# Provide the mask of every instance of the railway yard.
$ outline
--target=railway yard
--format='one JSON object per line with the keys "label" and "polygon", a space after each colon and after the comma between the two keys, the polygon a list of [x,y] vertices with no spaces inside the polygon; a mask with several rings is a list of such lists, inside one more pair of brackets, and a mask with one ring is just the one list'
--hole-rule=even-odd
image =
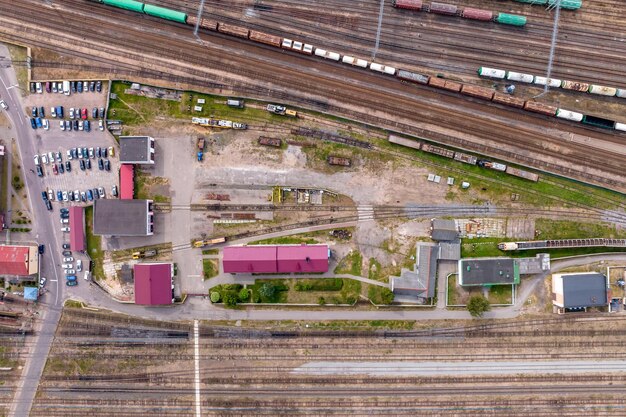
{"label": "railway yard", "polygon": [[624,67],[626,23],[618,0],[379,0],[236,0],[232,1],[134,0],[0,1],[0,417],[311,415],[528,416],[612,416],[626,414],[626,357],[622,348],[626,331],[626,80]]}

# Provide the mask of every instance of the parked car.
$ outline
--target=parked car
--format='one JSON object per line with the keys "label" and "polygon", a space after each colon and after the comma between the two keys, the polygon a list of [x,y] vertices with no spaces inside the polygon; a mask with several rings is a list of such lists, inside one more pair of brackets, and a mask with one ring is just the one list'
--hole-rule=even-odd
{"label": "parked car", "polygon": [[79,157],[79,153],[77,148],[72,148],[71,152],[74,159],[78,158]]}
{"label": "parked car", "polygon": [[39,283],[40,287],[44,287],[47,281],[48,280],[44,277],[41,277],[39,281]]}
{"label": "parked car", "polygon": [[48,157],[51,163],[54,163],[55,161],[55,156],[53,152],[51,151],[48,152]]}
{"label": "parked car", "polygon": [[102,147],[96,147],[95,150],[95,154],[96,158],[100,158],[102,157],[101,148]]}
{"label": "parked car", "polygon": [[39,111],[40,118],[41,117],[45,117],[45,110],[43,106],[40,106]]}
{"label": "parked car", "polygon": [[69,209],[65,208],[61,208],[59,209],[60,213],[69,214]]}
{"label": "parked car", "polygon": [[67,218],[61,218],[60,221],[61,224],[69,224],[69,219]]}
{"label": "parked car", "polygon": [[45,203],[47,210],[52,211],[52,205],[50,201],[48,200],[46,200]]}
{"label": "parked car", "polygon": [[95,90],[95,82],[93,81],[92,80],[89,84],[89,90],[90,92],[94,92]]}
{"label": "parked car", "polygon": [[104,164],[102,159],[100,159],[99,158],[98,163],[99,170],[104,170]]}
{"label": "parked car", "polygon": [[[62,253],[63,256],[71,256],[72,254],[70,250],[65,250]],[[66,249],[69,249],[69,245],[70,246],[68,243],[68,248]],[[70,266],[71,268],[71,265]]]}
{"label": "parked car", "polygon": [[105,113],[105,109],[104,107],[100,107],[99,110],[99,117],[100,119],[104,119]]}
{"label": "parked car", "polygon": [[103,187],[98,187],[98,189],[97,190],[100,198],[105,198],[105,194],[104,189]]}
{"label": "parked car", "polygon": [[40,244],[38,247],[38,253],[41,255],[43,255],[45,251],[45,246],[44,244]]}
{"label": "parked car", "polygon": [[78,120],[74,120],[73,123],[73,129],[76,131],[80,130],[79,129],[79,122]]}
{"label": "parked car", "polygon": [[40,163],[40,159],[38,154],[37,154],[33,156],[35,165],[39,165]]}
{"label": "parked car", "polygon": [[63,106],[58,106],[57,105],[56,110],[57,117],[62,118],[64,117]]}
{"label": "parked car", "polygon": [[75,115],[75,110],[74,108],[70,108],[69,113],[69,117],[70,119],[74,119]]}
{"label": "parked car", "polygon": [[43,119],[42,122],[42,123],[44,130],[49,130],[49,121],[47,119]]}
{"label": "parked car", "polygon": [[94,197],[95,199],[99,199],[100,197],[98,192],[96,188],[94,188],[93,191]]}
{"label": "parked car", "polygon": [[86,194],[85,192],[81,192],[80,194],[80,198],[82,202],[86,202],[87,201]]}
{"label": "parked car", "polygon": [[74,261],[74,258],[70,256],[69,257],[65,257],[63,258],[63,262],[68,263],[70,263]]}
{"label": "parked car", "polygon": [[48,158],[46,154],[42,154],[41,156],[41,160],[43,164],[48,164]]}
{"label": "parked car", "polygon": [[[70,249],[70,244],[68,243],[63,243],[62,246],[63,249]],[[71,256],[71,251],[70,254]]]}
{"label": "parked car", "polygon": [[102,156],[103,158],[107,158],[108,157],[108,153],[107,148],[103,147],[102,150]]}
{"label": "parked car", "polygon": [[98,122],[98,127],[100,131],[104,131],[104,123],[102,119],[101,118]]}
{"label": "parked car", "polygon": [[102,83],[101,81],[97,81],[95,87],[97,92],[100,93],[102,90]]}
{"label": "parked car", "polygon": [[33,106],[31,111],[31,115],[34,119],[35,118],[38,116],[38,110],[36,106]]}
{"label": "parked car", "polygon": [[59,120],[59,124],[60,130],[65,131],[65,123],[62,119],[60,122]]}
{"label": "parked car", "polygon": [[67,131],[72,131],[72,122],[69,120],[65,120],[67,121],[64,121],[65,126]]}
{"label": "parked car", "polygon": [[86,168],[85,163],[85,162],[82,158],[79,162],[80,169],[83,171],[85,171]]}
{"label": "parked car", "polygon": [[104,167],[106,171],[110,171],[111,170],[110,161],[108,160],[107,159],[104,163]]}
{"label": "parked car", "polygon": [[71,264],[62,264],[62,268],[65,269],[69,269],[73,268],[73,265]]}
{"label": "parked car", "polygon": [[86,132],[90,132],[91,128],[90,127],[90,122],[89,120],[85,120],[84,123],[84,129]]}
{"label": "parked car", "polygon": [[76,87],[78,92],[81,93],[83,92],[83,83],[79,81],[78,80]]}
{"label": "parked car", "polygon": [[[52,89],[51,84],[51,82],[46,82],[45,87],[47,93],[51,93]],[[33,93],[36,91],[32,91],[32,90],[34,87],[34,83],[31,83],[32,88],[31,89],[31,93]]]}
{"label": "parked car", "polygon": [[74,269],[67,269],[69,270],[65,270],[66,277],[67,276],[72,275],[76,273],[76,270]]}
{"label": "parked car", "polygon": [[5,110],[8,110],[8,106],[6,102],[4,100],[0,100],[0,107]]}
{"label": "parked car", "polygon": [[82,271],[82,260],[77,260],[76,267],[77,271],[80,272]]}
{"label": "parked car", "polygon": [[74,200],[73,191],[69,190],[71,191],[68,191],[68,199],[69,201],[73,201]]}
{"label": "parked car", "polygon": [[54,175],[58,175],[59,173],[59,171],[56,164],[55,163],[52,167],[53,173]]}
{"label": "parked car", "polygon": [[42,94],[43,93],[42,84],[41,82],[37,82],[36,85],[36,90],[38,94]]}
{"label": "parked car", "polygon": [[38,118],[35,118],[35,120],[37,128],[42,128],[43,126],[42,121],[40,117],[36,117]]}
{"label": "parked car", "polygon": [[81,121],[78,121],[78,129],[79,131],[83,131],[84,127],[83,120],[79,120]]}
{"label": "parked car", "polygon": [[76,83],[75,81],[71,81],[70,84],[71,93],[76,93]]}
{"label": "parked car", "polygon": [[[65,169],[63,163],[59,163],[58,166],[58,173],[62,174],[65,173]],[[55,167],[57,166],[56,164]],[[53,169],[54,171],[54,168]]]}
{"label": "parked car", "polygon": [[70,232],[70,228],[66,226],[67,227],[62,227],[61,230],[62,232],[66,233]]}
{"label": "parked car", "polygon": [[63,219],[69,219],[69,213],[60,213],[60,218]]}
{"label": "parked car", "polygon": [[118,195],[118,193],[117,186],[114,185],[111,192],[113,196],[117,197]]}
{"label": "parked car", "polygon": [[52,201],[54,200],[54,195],[55,195],[53,190],[51,189],[49,189],[47,193],[48,195],[48,199]]}
{"label": "parked car", "polygon": [[88,149],[88,154],[89,158],[95,158],[95,152],[93,147]]}
{"label": "parked car", "polygon": [[97,119],[98,117],[98,109],[97,107],[93,107],[92,110],[92,117],[93,119]]}
{"label": "parked car", "polygon": [[69,286],[76,286],[78,285],[78,281],[66,281],[66,285]]}
{"label": "parked car", "polygon": [[61,190],[57,190],[57,201],[62,201],[63,199],[63,194]]}
{"label": "parked car", "polygon": [[93,195],[92,190],[87,190],[86,195],[87,193],[87,197],[89,201],[93,201]]}
{"label": "parked car", "polygon": [[69,161],[66,161],[65,164],[65,168],[67,172],[71,172],[71,165]]}
{"label": "parked car", "polygon": [[35,119],[31,118],[30,120],[31,124],[31,126],[33,129],[37,129],[37,125]]}
{"label": "parked car", "polygon": [[63,155],[60,154],[62,153],[57,151],[57,153],[55,155],[58,163],[59,162],[63,162]]}
{"label": "parked car", "polygon": [[41,193],[43,201],[47,201],[48,199],[48,195],[46,191],[42,191]]}
{"label": "parked car", "polygon": [[88,108],[82,108],[81,111],[81,115],[80,113],[81,119],[86,120],[88,118],[87,109]]}
{"label": "parked car", "polygon": [[91,162],[92,161],[88,160],[86,162],[86,166],[88,170],[91,170],[92,169]]}
{"label": "parked car", "polygon": [[58,92],[57,87],[57,86],[56,82],[52,82],[52,91],[53,93],[57,93]]}
{"label": "parked car", "polygon": [[38,177],[43,177],[43,171],[41,165],[36,165],[36,172]]}
{"label": "parked car", "polygon": [[89,158],[88,149],[87,147],[83,147],[82,149],[81,147],[81,151],[83,154],[83,156],[85,159]]}
{"label": "parked car", "polygon": [[62,198],[64,202],[68,202],[69,200],[68,193],[67,191],[63,191],[63,198]]}

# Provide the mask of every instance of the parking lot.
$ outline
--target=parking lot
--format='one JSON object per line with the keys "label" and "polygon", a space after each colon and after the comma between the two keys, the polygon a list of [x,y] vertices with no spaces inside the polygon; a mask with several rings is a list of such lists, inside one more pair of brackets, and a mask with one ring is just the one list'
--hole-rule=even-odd
{"label": "parking lot", "polygon": [[[76,92],[70,95],[59,93],[46,93],[44,82],[43,93],[30,94],[25,100],[25,115],[32,118],[32,106],[37,107],[37,117],[42,117],[39,108],[43,106],[45,119],[48,120],[48,129],[40,128],[36,129],[35,144],[39,165],[44,175],[39,180],[42,191],[52,191],[50,196],[53,210],[50,214],[55,225],[55,236],[63,244],[69,244],[69,234],[61,229],[69,226],[62,218],[61,209],[74,205],[89,206],[96,199],[97,189],[101,187],[106,198],[115,198],[112,193],[112,187],[119,187],[119,149],[115,140],[108,132],[99,130],[100,109],[106,113],[106,83],[101,92]],[[54,254],[57,259],[56,264],[65,271],[85,279],[85,273],[88,269],[89,258],[84,254],[76,252],[68,253],[66,248],[63,254]],[[91,130],[61,130],[59,121],[68,122],[90,120]],[[37,175],[37,165],[33,154],[24,160],[28,175]],[[57,191],[68,194],[78,191],[79,201],[59,201]],[[51,107],[63,106],[63,118],[51,117]],[[86,119],[80,117],[80,109],[86,109]],[[75,118],[70,119],[70,107],[75,109]],[[87,157],[83,156],[79,148],[87,148]],[[95,119],[91,113],[94,107],[99,111]],[[67,153],[73,149],[77,149],[71,159]],[[39,197],[32,204],[45,204]],[[82,271],[78,270],[78,260],[82,261]],[[100,159],[96,154],[97,147],[101,148]],[[109,170],[104,169],[106,160],[109,164]],[[102,149],[107,149],[106,157],[102,154]],[[91,169],[87,167],[86,161],[90,161]],[[51,151],[54,162],[49,161]],[[83,170],[80,166],[81,160],[85,165]],[[88,199],[90,189],[93,200]],[[98,168],[101,159],[103,169]],[[113,148],[113,155],[108,151]],[[69,162],[70,170],[66,169]]]}

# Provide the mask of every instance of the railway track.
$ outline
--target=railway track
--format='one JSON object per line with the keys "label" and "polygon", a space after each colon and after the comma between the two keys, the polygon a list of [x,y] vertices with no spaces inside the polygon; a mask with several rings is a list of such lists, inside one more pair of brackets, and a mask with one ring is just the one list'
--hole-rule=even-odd
{"label": "railway track", "polygon": [[[310,88],[311,83],[309,82],[303,84],[302,82],[299,83],[304,85],[305,87],[307,84]],[[603,155],[603,161],[604,163],[608,155]],[[586,157],[587,155],[587,159],[589,159],[591,153],[587,152]],[[257,77],[255,78],[263,79],[263,77]],[[460,129],[462,130],[466,130],[468,129],[462,128]],[[492,148],[495,150],[500,150],[497,148]],[[579,158],[573,158],[579,160],[581,159]],[[362,116],[363,113],[358,113]],[[377,102],[380,102],[380,100],[377,100]],[[380,121],[380,119],[377,119],[377,121]],[[522,132],[518,132],[517,134],[518,134]],[[368,73],[368,77],[370,76]],[[163,55],[168,55],[166,54],[165,54]],[[179,54],[178,54],[176,55],[181,55]],[[276,71],[272,72],[275,73],[275,72]],[[612,185],[615,186],[615,184]],[[206,59],[205,62],[206,64]],[[296,85],[298,85],[297,83]],[[359,96],[361,96],[360,94]],[[358,116],[357,118],[359,118]],[[490,136],[492,136],[491,134]],[[171,40],[170,41],[171,43]],[[475,123],[474,124],[475,126]]]}

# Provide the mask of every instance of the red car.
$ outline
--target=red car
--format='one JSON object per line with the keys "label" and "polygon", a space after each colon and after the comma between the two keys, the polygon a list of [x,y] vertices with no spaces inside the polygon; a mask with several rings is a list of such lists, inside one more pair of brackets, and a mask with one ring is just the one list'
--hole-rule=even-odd
{"label": "red car", "polygon": [[81,117],[84,121],[85,120],[88,118],[87,112],[87,108],[83,108],[82,110],[81,108]]}
{"label": "red car", "polygon": [[52,168],[54,175],[58,175],[58,169],[56,164],[54,164],[53,163]]}

